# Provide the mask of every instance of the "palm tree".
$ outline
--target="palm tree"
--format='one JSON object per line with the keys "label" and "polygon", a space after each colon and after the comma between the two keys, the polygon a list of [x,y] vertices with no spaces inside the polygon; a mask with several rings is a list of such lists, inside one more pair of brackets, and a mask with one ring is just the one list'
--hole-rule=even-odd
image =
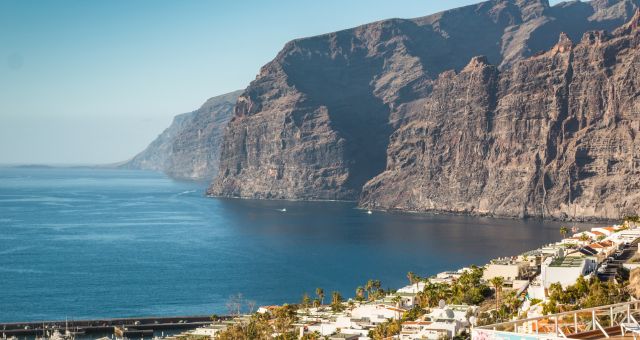
{"label": "palm tree", "polygon": [[367,291],[367,299],[371,301],[372,300],[374,300],[381,287],[381,282],[378,280],[371,280],[373,279],[369,280],[368,281],[365,286],[365,290]]}
{"label": "palm tree", "polygon": [[514,314],[512,313],[517,312],[518,306],[519,308],[520,301],[519,301],[515,291],[512,291],[508,292],[504,299],[505,303],[504,304],[508,307],[509,313],[510,314]]}
{"label": "palm tree", "polygon": [[561,234],[563,239],[566,238],[567,233],[569,232],[569,228],[566,226],[561,226],[559,232],[560,230],[560,234]]}
{"label": "palm tree", "polygon": [[378,296],[381,291],[381,281],[379,280],[373,280],[373,289],[375,293],[375,296]]}
{"label": "palm tree", "polygon": [[358,286],[356,290],[356,300],[360,301],[364,300],[365,289],[361,286]]}
{"label": "palm tree", "polygon": [[504,278],[500,276],[496,276],[498,277],[493,277],[490,281],[491,285],[493,286],[495,290],[496,300],[496,311],[498,310],[499,302],[503,284],[504,284]]}
{"label": "palm tree", "polygon": [[373,287],[373,280],[368,280],[364,288],[367,293],[367,300],[371,300],[371,294]]}
{"label": "palm tree", "polygon": [[434,284],[428,281],[423,290],[419,295],[420,303],[422,307],[430,307],[434,306],[437,302],[439,293],[438,291],[438,287]]}
{"label": "palm tree", "polygon": [[311,305],[311,300],[308,294],[306,293],[304,293],[301,303],[303,308],[308,309]]}
{"label": "palm tree", "polygon": [[320,304],[323,305],[324,297],[325,297],[324,290],[321,288],[316,288],[316,295],[320,301]]}
{"label": "palm tree", "polygon": [[416,292],[418,291],[418,287],[419,277],[412,272],[408,272],[407,277],[411,285],[416,284]]}
{"label": "palm tree", "polygon": [[411,285],[412,284],[413,284],[415,280],[415,274],[411,271],[410,270],[407,274],[407,277]]}
{"label": "palm tree", "polygon": [[401,301],[402,301],[402,297],[399,295],[397,295],[393,297],[391,301],[394,303],[396,308],[397,308],[396,313],[396,319],[399,320],[400,318],[400,314],[399,310]]}
{"label": "palm tree", "polygon": [[342,310],[342,303],[343,299],[340,293],[336,291],[333,291],[332,294],[332,299],[331,306],[333,311],[336,312]]}
{"label": "palm tree", "polygon": [[400,302],[402,301],[402,297],[400,295],[396,295],[390,300],[395,304],[396,308],[399,308],[400,306]]}

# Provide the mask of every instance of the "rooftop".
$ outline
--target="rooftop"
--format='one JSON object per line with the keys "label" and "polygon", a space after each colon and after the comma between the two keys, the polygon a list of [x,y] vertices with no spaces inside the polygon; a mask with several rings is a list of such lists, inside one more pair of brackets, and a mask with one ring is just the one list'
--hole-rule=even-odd
{"label": "rooftop", "polygon": [[553,259],[549,266],[552,267],[577,267],[581,266],[585,258],[573,256],[568,256],[566,257],[561,257]]}

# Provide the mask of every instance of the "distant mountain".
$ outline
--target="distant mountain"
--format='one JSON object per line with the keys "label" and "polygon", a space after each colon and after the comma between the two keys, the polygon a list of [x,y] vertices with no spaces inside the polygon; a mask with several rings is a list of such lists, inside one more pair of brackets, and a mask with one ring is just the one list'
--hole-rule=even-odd
{"label": "distant mountain", "polygon": [[[263,67],[258,76],[241,95],[221,146],[220,172],[207,193],[217,196],[287,199],[337,199],[356,200],[361,197],[364,206],[388,209],[463,211],[514,216],[554,216],[559,215],[607,217],[620,211],[603,212],[613,204],[612,198],[587,198],[608,187],[581,186],[579,179],[602,174],[571,167],[566,163],[554,165],[552,173],[547,162],[555,162],[568,143],[578,143],[578,130],[596,124],[590,120],[600,117],[588,101],[595,101],[597,96],[567,97],[576,76],[586,80],[591,74],[570,73],[571,83],[554,72],[563,72],[555,62],[569,62],[555,57],[547,64],[531,61],[519,64],[523,60],[555,46],[562,31],[570,40],[581,41],[584,33],[591,30],[612,30],[630,20],[640,4],[640,0],[604,0],[566,2],[552,7],[546,0],[494,0],[415,19],[394,19],[381,21],[342,31],[289,42],[272,61]],[[587,146],[577,147],[579,164],[608,163],[604,156],[592,154]],[[404,153],[433,152],[432,147],[438,147],[438,153],[426,158],[412,157],[416,164],[395,162],[395,157]],[[607,107],[631,108],[616,98],[603,98],[600,108],[603,113]],[[490,187],[505,200],[485,202],[483,194]],[[473,154],[496,158],[491,163],[470,158],[458,163]],[[491,153],[497,145],[515,152],[498,156]],[[628,187],[611,191],[636,195],[640,189]],[[617,141],[613,134],[602,133],[603,145]],[[571,188],[570,197],[549,195],[560,190]],[[407,139],[411,123],[426,126],[410,133],[416,136]],[[546,191],[544,202],[530,191]],[[416,167],[415,175],[395,167]],[[581,103],[560,103],[567,98],[580,99]],[[515,150],[521,150],[529,156],[519,158]],[[498,130],[510,133],[509,137],[496,135]],[[638,143],[620,143],[627,149]],[[552,69],[526,69],[543,65]],[[620,116],[607,116],[617,124]],[[608,76],[599,79],[606,83],[613,80]],[[549,96],[550,104],[537,96]],[[462,196],[458,190],[474,191]],[[625,173],[621,179],[633,180]],[[603,68],[592,72],[609,72]],[[578,118],[564,122],[570,116]],[[618,62],[604,58],[607,63]]]}
{"label": "distant mountain", "polygon": [[193,180],[209,180],[217,175],[220,143],[225,128],[232,115],[235,102],[242,91],[237,91],[211,98],[198,109],[192,112],[182,114],[175,117],[172,124],[143,151],[130,160],[120,165],[120,168],[160,171],[174,178]]}

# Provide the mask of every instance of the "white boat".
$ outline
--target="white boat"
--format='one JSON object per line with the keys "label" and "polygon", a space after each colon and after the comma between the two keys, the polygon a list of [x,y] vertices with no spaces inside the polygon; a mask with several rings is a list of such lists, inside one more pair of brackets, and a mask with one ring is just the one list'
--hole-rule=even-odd
{"label": "white boat", "polygon": [[369,210],[368,209],[367,214],[372,214],[372,212],[373,211]]}
{"label": "white boat", "polygon": [[51,340],[67,340],[74,339],[74,337],[73,336],[68,334],[63,334],[59,332],[61,331],[55,330],[54,331],[48,339]]}

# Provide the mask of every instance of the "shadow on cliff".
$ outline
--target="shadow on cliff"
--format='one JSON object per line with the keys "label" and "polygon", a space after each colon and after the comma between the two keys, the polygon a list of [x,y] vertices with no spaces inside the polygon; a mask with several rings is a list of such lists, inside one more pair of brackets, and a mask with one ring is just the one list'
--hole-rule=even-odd
{"label": "shadow on cliff", "polygon": [[[325,55],[314,56],[312,62],[305,58],[292,58],[285,66],[289,82],[306,95],[306,104],[316,107],[326,107],[329,115],[332,129],[344,140],[342,152],[350,175],[344,185],[358,194],[367,181],[383,171],[386,165],[386,153],[389,137],[392,131],[389,122],[390,109],[382,100],[373,95],[372,80],[383,66],[383,60],[367,58],[365,50],[358,48],[346,54],[340,54],[329,57]],[[351,49],[351,36],[337,34],[334,43],[338,44],[338,49]],[[328,42],[319,40],[309,42],[321,45]],[[322,45],[313,50],[322,49]],[[351,60],[357,61],[351,64]]]}

